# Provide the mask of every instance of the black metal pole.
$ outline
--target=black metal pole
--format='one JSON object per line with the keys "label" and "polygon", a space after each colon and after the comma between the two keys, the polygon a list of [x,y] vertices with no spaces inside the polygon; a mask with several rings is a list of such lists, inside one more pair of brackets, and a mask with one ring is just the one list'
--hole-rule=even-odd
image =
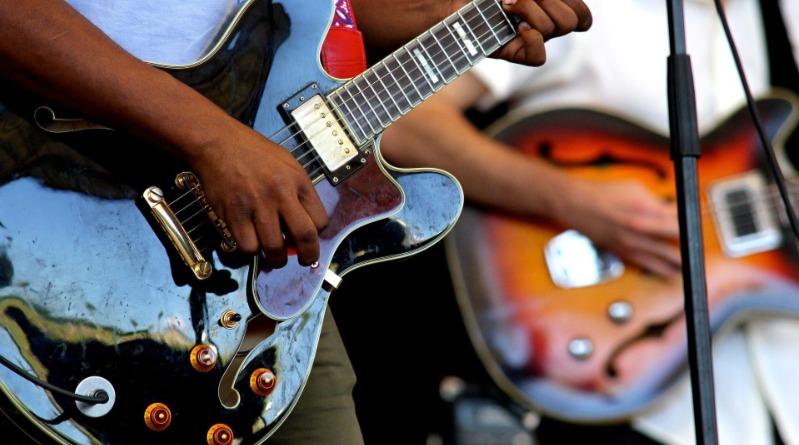
{"label": "black metal pole", "polygon": [[681,246],[688,348],[692,390],[696,441],[697,445],[718,445],[715,406],[711,343],[706,284],[697,164],[701,151],[698,129],[691,62],[686,50],[683,0],[668,0],[668,8],[671,54],[668,60],[668,87],[671,139],[671,154],[676,174]]}

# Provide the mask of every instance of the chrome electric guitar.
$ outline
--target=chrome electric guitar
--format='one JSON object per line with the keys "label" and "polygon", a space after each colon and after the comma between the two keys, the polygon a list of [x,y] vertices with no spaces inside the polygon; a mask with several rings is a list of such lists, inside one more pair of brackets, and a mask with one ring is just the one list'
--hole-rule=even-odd
{"label": "chrome electric guitar", "polygon": [[[306,169],[329,214],[329,225],[320,233],[321,259],[310,267],[302,267],[293,255],[285,268],[272,269],[238,255],[228,231],[207,204],[198,179],[141,142],[47,106],[26,107],[25,102],[10,101],[0,111],[0,152],[14,157],[19,147],[37,147],[41,156],[25,160],[15,179],[0,186],[0,358],[0,388],[4,395],[0,410],[37,441],[64,443],[254,444],[264,441],[285,420],[301,392],[313,358],[329,293],[347,272],[369,263],[409,255],[431,245],[451,228],[462,207],[462,190],[453,178],[441,171],[399,170],[386,165],[379,154],[379,137],[386,127],[515,36],[515,27],[496,0],[474,0],[358,77],[347,81],[330,77],[320,68],[320,47],[333,16],[333,0],[254,0],[237,2],[216,25],[204,28],[206,40],[186,39],[191,52],[155,64],[210,98],[226,111],[290,151]],[[108,19],[101,9],[80,10],[127,49],[146,60],[169,54],[173,41],[159,42],[157,37],[186,30],[179,25],[197,16],[197,10],[181,18],[176,2],[154,2],[173,12],[159,15],[172,23],[167,31],[133,21],[126,26]],[[241,346],[248,326],[255,319],[270,320],[272,335],[254,346]],[[59,174],[65,165],[87,172],[86,177]],[[66,178],[69,187],[53,186]]]}

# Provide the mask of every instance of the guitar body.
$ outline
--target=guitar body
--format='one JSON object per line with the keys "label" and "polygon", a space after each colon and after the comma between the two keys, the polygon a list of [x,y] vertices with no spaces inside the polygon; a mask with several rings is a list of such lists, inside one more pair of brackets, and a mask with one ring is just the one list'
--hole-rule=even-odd
{"label": "guitar body", "polygon": [[[47,134],[25,119],[24,106],[0,107],[0,153],[12,154],[24,144],[39,147],[40,156],[26,160],[16,178],[0,188],[0,354],[39,379],[73,392],[86,377],[103,378],[113,387],[113,405],[108,413],[94,418],[70,398],[49,392],[0,365],[1,412],[38,442],[71,444],[120,443],[207,444],[209,430],[219,423],[231,427],[237,445],[261,443],[278,429],[297,401],[311,368],[330,291],[321,286],[327,269],[341,276],[363,264],[410,255],[430,246],[451,228],[464,202],[459,184],[449,175],[435,170],[398,170],[385,165],[379,155],[379,140],[368,150],[365,165],[344,182],[335,186],[324,178],[315,187],[328,211],[330,223],[321,233],[322,256],[317,268],[302,267],[292,255],[286,268],[271,271],[256,261],[212,248],[206,251],[215,270],[209,279],[198,281],[184,264],[142,200],[141,191],[158,180],[165,191],[176,187],[168,184],[180,170],[168,160],[157,158],[159,151],[111,131],[101,130],[62,135]],[[210,49],[193,63],[159,65],[216,102],[226,111],[276,142],[284,140],[286,122],[278,110],[285,101],[313,84],[322,94],[344,82],[327,75],[320,66],[319,52],[333,13],[333,0],[241,1]],[[270,315],[272,334],[250,349],[242,347],[249,321]],[[146,426],[145,411],[155,402],[168,406],[172,423],[160,432]],[[59,176],[41,173],[54,165],[77,166],[89,176],[56,188]],[[265,368],[275,373],[274,386],[265,396],[252,389],[252,374]],[[198,369],[196,347],[210,349],[216,360],[211,369]],[[124,165],[153,156],[146,169],[130,172]],[[225,313],[239,314],[241,322],[223,323]],[[87,161],[74,155],[78,151],[92,155]],[[284,143],[290,151],[301,141]],[[271,65],[264,55],[274,51]]]}
{"label": "guitar body", "polygon": [[[447,246],[458,297],[472,341],[497,384],[523,405],[546,414],[574,422],[599,423],[622,421],[656,401],[687,365],[682,280],[665,280],[628,264],[622,265],[565,229],[543,219],[526,219],[476,208],[467,208]],[[799,316],[799,278],[789,235],[783,236],[777,194],[767,184],[768,173],[760,170],[760,149],[747,113],[741,111],[703,138],[703,155],[699,164],[711,320],[714,331],[746,316],[773,313]],[[497,139],[518,148],[522,153],[555,164],[574,176],[600,181],[637,181],[668,201],[675,199],[675,183],[667,139],[623,119],[594,111],[573,109],[547,112],[503,125],[494,133]],[[770,136],[784,135],[795,119],[791,103],[778,98],[758,102]]]}

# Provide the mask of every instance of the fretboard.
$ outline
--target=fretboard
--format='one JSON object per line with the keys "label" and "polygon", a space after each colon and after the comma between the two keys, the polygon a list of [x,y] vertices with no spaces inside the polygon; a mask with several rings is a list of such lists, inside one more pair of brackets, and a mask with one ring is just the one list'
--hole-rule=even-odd
{"label": "fretboard", "polygon": [[515,37],[517,32],[514,25],[497,0],[474,0],[360,75],[351,80],[329,94],[328,100],[360,144],[378,135],[389,125],[410,111],[429,97]]}

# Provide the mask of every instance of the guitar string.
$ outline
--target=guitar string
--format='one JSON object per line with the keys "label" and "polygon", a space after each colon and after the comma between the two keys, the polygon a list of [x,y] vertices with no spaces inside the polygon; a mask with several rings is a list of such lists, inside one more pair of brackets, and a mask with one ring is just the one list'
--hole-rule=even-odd
{"label": "guitar string", "polygon": [[[497,25],[505,24],[504,20],[494,26],[487,21],[496,17],[505,15],[505,13],[496,1],[495,1],[490,4],[498,6],[499,12],[495,13],[488,17],[485,16],[480,8],[479,2],[483,0],[473,0],[470,7],[465,6],[459,10],[462,11],[466,11],[458,15],[469,25],[473,25],[470,20],[475,19],[480,20],[482,17],[482,21],[477,23],[485,23],[489,28],[489,32],[483,34],[478,37],[478,40],[493,33],[497,30]],[[266,138],[273,140],[279,134],[297,125],[296,121],[278,130]],[[450,44],[442,49],[447,50],[455,46],[461,47],[457,40],[457,36],[453,35],[451,30],[447,29],[449,31],[449,35],[453,38],[453,44]],[[474,11],[478,11],[478,15],[473,17],[470,19],[464,17],[464,15]],[[437,24],[414,40],[418,40],[423,35],[427,33],[432,33],[432,30],[437,26],[445,22],[443,21]],[[346,82],[345,85],[351,83],[351,81],[366,73],[362,73],[362,74]],[[300,133],[294,133],[294,134],[285,139],[284,142],[293,137]],[[378,77],[378,79],[388,79],[389,76],[384,76],[382,77]],[[386,60],[387,58],[377,64],[376,63],[375,67]],[[446,55],[444,51],[436,53]],[[403,48],[407,47],[411,42],[403,46]],[[417,78],[412,80],[412,82],[420,79]],[[355,103],[354,98],[351,102]],[[396,70],[394,73],[399,74]],[[368,73],[371,69],[367,71]]]}
{"label": "guitar string", "polygon": [[[426,78],[426,74],[415,65],[408,70],[407,69],[409,75],[413,73],[419,74],[417,77],[403,76],[409,80],[408,86],[413,86],[415,82]],[[446,55],[446,51],[454,46],[460,47],[460,44],[454,40],[456,36],[453,36],[453,42],[445,46],[437,45],[442,47],[442,49],[431,54],[428,52],[429,55],[434,56]],[[461,62],[465,60],[470,64],[476,64],[477,61],[472,62],[461,47],[461,52],[454,56],[449,58],[453,62]],[[495,33],[499,29],[496,25],[491,25],[487,22],[485,22],[489,29],[485,32],[477,36],[478,40]],[[173,203],[178,201],[189,195],[200,186],[195,186],[175,199]],[[378,77],[376,73],[375,74],[378,80],[388,78],[391,73],[399,73],[395,70],[391,70],[388,66],[384,64],[387,74],[386,76]],[[313,178],[315,176],[322,173],[325,167],[321,166],[311,171],[308,175]],[[294,153],[301,148],[309,144],[309,140],[306,141],[290,149],[289,149],[289,153]],[[310,161],[301,165],[305,169],[315,162],[321,161],[320,157],[316,156]],[[298,162],[315,151],[308,150],[296,159]],[[174,213],[179,213],[187,207],[200,200],[200,198],[196,198],[181,209]],[[299,135],[302,131],[295,133],[282,141],[281,145],[289,140],[293,137]],[[406,85],[401,82],[402,76],[399,78],[400,82],[395,82],[393,83],[401,89]],[[497,12],[486,19],[490,20],[501,15],[503,12]],[[365,121],[369,118],[364,114],[361,118],[356,118],[357,122]],[[311,139],[326,130],[322,130],[306,139]],[[356,77],[343,86],[345,86],[362,76],[356,76]],[[380,99],[378,92],[374,90],[376,94],[371,97]],[[368,99],[370,97],[365,94],[363,94],[364,99]],[[378,121],[382,122],[378,115],[375,113]],[[368,80],[364,76],[364,80],[371,85]],[[391,117],[387,110],[386,114],[390,119]],[[319,119],[311,124],[324,120],[322,119]],[[440,69],[436,67],[440,75],[441,73]],[[348,100],[354,102],[355,98]],[[446,63],[442,58],[441,63]],[[413,107],[405,112],[408,113]],[[469,22],[469,19],[464,19],[465,21]],[[452,68],[456,68],[454,63]],[[434,89],[431,94],[436,92]],[[455,79],[454,78],[449,80],[451,81]],[[391,93],[389,89],[389,94]],[[422,98],[423,100],[427,98]],[[284,146],[284,148],[289,148]]]}
{"label": "guitar string", "polygon": [[[361,102],[370,103],[377,99],[382,104],[384,98],[387,104],[395,96],[399,97],[398,93],[403,93],[404,90],[413,91],[404,87],[405,85],[395,82],[391,82],[390,77],[397,78],[400,80],[404,77],[410,82],[406,85],[412,87],[418,91],[416,84],[421,84],[420,80],[429,78],[420,68],[417,63],[413,63],[407,70],[407,76],[403,76],[400,71],[390,69],[385,62],[388,58],[386,58],[367,71],[353,78],[329,94],[328,98],[335,93],[339,92],[338,97],[342,105],[349,105],[354,104],[360,110],[359,101],[355,98],[359,96],[365,99]],[[433,60],[433,66],[438,73],[443,75],[438,65],[446,65],[448,61],[459,62],[465,60],[472,66],[488,55],[481,49],[483,56],[472,62],[466,54],[454,35],[451,35],[453,42],[445,46],[439,45],[435,45],[435,52],[427,51]],[[339,115],[345,117],[349,116],[353,122],[357,124],[361,129],[373,129],[372,120],[367,112],[361,112],[360,117],[353,113],[346,113],[337,106],[334,101],[328,99],[328,104],[339,113]],[[377,104],[375,107],[365,108],[367,111],[371,109],[374,117],[381,130],[373,132],[378,133],[387,127],[383,122],[380,115],[384,115],[388,118],[389,124],[399,118],[393,118],[387,106],[383,105],[385,112],[379,111],[381,106]],[[475,35],[480,46],[479,41],[492,35],[496,36],[497,30],[502,30],[503,23],[499,23],[492,25],[487,21],[503,14],[499,12],[479,22],[487,25],[488,30],[480,35]],[[370,95],[363,91],[359,94],[353,95],[348,86],[354,85],[359,88],[355,81],[362,80],[371,88],[374,93]],[[375,88],[376,82],[370,82],[366,76],[368,74],[373,74],[376,80],[386,86],[382,96]],[[286,142],[302,133],[304,130],[299,130],[276,144],[282,146]],[[289,153],[293,153],[311,142],[307,140],[299,145],[290,149]],[[375,72],[381,63],[386,70],[386,75],[380,76]],[[461,51],[450,57],[447,53],[447,51],[458,47]],[[435,87],[431,87],[431,94],[425,97],[418,93],[421,102],[437,91]],[[392,83],[400,88],[393,93],[387,85]],[[305,139],[311,139],[327,130],[323,129]],[[445,78],[445,85],[458,77],[457,69],[454,65],[456,76],[448,81]],[[350,99],[344,98],[340,93],[340,91],[345,91],[350,95]],[[309,126],[325,120],[325,118],[319,118],[311,122]],[[404,111],[405,114],[416,107],[406,100],[411,105],[409,109]],[[405,68],[397,59],[399,69]],[[413,73],[417,73],[420,75],[413,77],[409,77]],[[464,20],[471,26],[470,18]],[[397,107],[397,111],[402,115],[403,111]],[[437,61],[436,58],[443,55],[444,57]],[[313,152],[308,150],[303,156]],[[416,42],[422,35],[413,40]],[[348,107],[351,111],[355,108]],[[363,123],[367,125],[360,125]]]}
{"label": "guitar string", "polygon": [[[375,78],[383,83],[389,95],[385,98],[390,98],[391,92],[390,87],[386,85],[386,82],[382,82],[384,79],[391,83],[399,87],[399,93],[407,86],[413,87],[419,80],[426,78],[426,75],[419,69],[415,63],[407,70],[406,69],[408,75],[404,76],[398,71],[390,69],[387,64],[384,63],[386,59],[375,65],[375,69],[381,62],[386,70],[386,75],[382,76],[378,76],[375,72]],[[463,47],[458,42],[452,32],[448,30],[453,40],[450,44],[445,45],[437,44],[436,48],[441,47],[440,51],[436,49],[433,59],[438,56],[444,55],[445,59],[440,60],[438,64],[446,64],[447,60],[454,62],[460,62],[465,59],[469,64],[476,64],[477,61],[473,62],[471,61],[464,51]],[[483,19],[480,23],[484,22],[488,27],[488,31],[484,32],[480,36],[476,36],[479,40],[492,34],[496,35],[496,31],[502,29],[502,23],[498,23],[497,25],[492,25],[487,21],[493,19],[498,16],[500,16],[504,13],[501,11]],[[283,144],[302,133],[303,129],[292,134],[277,144],[289,149],[289,153],[293,153],[292,154],[309,143],[309,140],[297,146],[292,148],[286,147]],[[277,135],[286,130],[298,125],[295,121],[274,133],[268,139],[272,139]],[[200,186],[195,186],[173,200],[173,204],[179,201],[190,194]],[[340,89],[352,83],[360,77],[363,76],[365,81],[371,86],[371,84],[365,76],[370,70],[352,79],[340,87],[338,88]],[[460,48],[462,50],[451,57],[446,54],[446,52],[454,47]],[[352,117],[355,118],[359,126],[362,121],[368,123],[368,117],[364,113],[360,119],[351,114]],[[342,104],[357,103],[354,97],[350,94],[352,98],[350,99],[342,99]],[[322,172],[325,168],[318,168],[308,174],[312,177]],[[471,20],[476,19],[480,19],[481,17],[476,16],[471,18],[464,18],[464,20],[468,25],[472,26]],[[309,150],[296,159],[298,162],[306,156],[313,153],[313,150]],[[302,165],[305,169],[312,163],[320,160],[317,156],[314,160]],[[331,105],[338,110],[340,114],[345,116],[343,112],[339,109],[330,101]],[[380,96],[374,88],[372,88],[375,93],[374,98],[378,98],[380,101]],[[306,139],[311,139],[325,131],[323,130]],[[402,82],[403,77],[409,81],[407,85]],[[310,124],[312,125],[324,119],[318,119]],[[415,73],[420,75],[415,77],[410,77],[410,75]],[[366,94],[362,94],[364,100],[369,98]],[[421,94],[417,94],[421,100],[425,100],[427,98],[422,98]],[[405,114],[414,108],[411,104],[411,108],[405,111]],[[374,114],[378,121],[382,122],[379,116]],[[386,109],[386,115],[391,118],[390,114]],[[398,60],[397,60],[399,68],[403,68]],[[395,81],[393,82],[389,81],[390,76]],[[474,11],[477,7],[476,6],[468,12]],[[456,73],[457,75],[457,69],[453,64]],[[192,204],[194,202],[190,202],[187,206]],[[406,99],[409,104],[410,106],[410,101]],[[176,213],[180,213],[179,209]],[[449,80],[451,81],[455,79],[454,78]],[[441,72],[439,68],[439,75]],[[484,58],[486,55],[484,52]],[[476,5],[476,0],[474,3]]]}
{"label": "guitar string", "polygon": [[[772,198],[776,195],[772,189],[770,192],[766,192],[760,196],[762,197],[752,199],[748,198],[738,200],[731,202],[727,202],[725,206],[709,205],[704,205],[701,213],[703,216],[712,215],[717,216],[722,213],[733,217],[745,214],[752,215],[761,213],[764,209],[749,205],[765,201],[770,204],[766,210],[771,210],[772,212],[779,211],[781,208],[780,203],[774,203]],[[396,72],[391,70],[385,62],[385,60],[375,65],[376,69],[380,63],[383,63],[387,75],[381,76],[377,74],[376,70],[370,71],[378,81],[382,81],[383,79],[387,79],[392,74]],[[417,73],[422,75],[412,78],[408,76],[400,76],[400,81],[401,81],[403,77],[410,79],[411,83],[407,86],[413,86],[413,82],[420,80],[426,75],[418,68],[412,67],[408,74],[413,73]],[[432,54],[428,51],[428,55],[437,56],[444,54],[446,56],[445,50],[452,47],[454,45],[461,46],[455,41],[454,43],[444,46],[439,41],[437,46],[442,47],[442,51],[438,51]],[[373,92],[376,93],[371,97],[380,99],[380,95],[374,87],[373,83],[368,80],[365,76],[366,73],[351,80],[353,82],[363,75],[363,80],[371,87]],[[456,55],[454,60],[450,58],[450,62],[458,61],[459,62],[465,59],[470,63],[467,56],[463,52],[463,48],[461,47],[461,52]],[[391,81],[387,86],[383,81],[383,85],[391,94],[390,87],[391,83],[401,88],[405,86],[401,84],[402,82],[398,82],[395,76],[393,83]],[[324,166],[316,169],[308,175],[312,177],[318,173],[320,173],[324,170]],[[480,35],[480,38],[487,36],[493,31],[496,31],[496,27]],[[386,112],[385,114],[389,119],[393,119],[387,107],[383,106]],[[305,168],[319,159],[317,158],[302,166]],[[372,112],[382,124],[379,114],[384,114],[382,113]],[[733,210],[737,207],[745,206],[744,205],[748,206],[744,209],[738,210]],[[354,102],[355,98],[342,101],[342,104],[350,101]],[[295,151],[305,144],[301,144],[289,152]],[[437,64],[435,67],[438,72],[444,76]],[[299,158],[297,158],[298,160],[312,152],[308,151]],[[370,97],[366,94],[361,94],[366,100]],[[488,18],[492,19],[500,14],[495,14]],[[398,106],[396,106],[398,111],[402,112]],[[453,63],[453,68],[457,71],[457,66],[456,68]],[[186,222],[193,217],[194,216],[187,218]],[[294,136],[293,135],[284,141],[284,142]],[[356,121],[360,122],[363,119],[359,119]],[[756,207],[753,212],[752,207]],[[442,59],[441,63],[445,63]],[[406,102],[411,103],[407,99]],[[192,230],[196,230],[199,226]],[[374,82],[375,85],[378,82]],[[396,102],[395,105],[399,105]],[[299,132],[295,134],[296,136]]]}
{"label": "guitar string", "polygon": [[[471,65],[476,64],[479,60],[472,62],[466,54],[463,51],[452,57],[448,57],[452,64],[452,68],[455,69],[456,76],[448,80],[444,78],[445,85],[456,79],[459,75],[453,62],[460,62],[465,60]],[[410,81],[406,86],[412,86],[421,79],[426,79],[427,75],[420,69],[415,66],[418,64],[413,64],[411,68],[408,70],[408,74],[417,73],[420,75],[415,77],[404,76]],[[373,84],[364,76],[370,72],[367,72],[353,79],[344,86],[353,83],[361,77],[363,76],[363,80],[371,87],[375,94],[373,95],[361,94],[365,100],[370,98],[368,97],[376,98],[382,102],[381,96],[374,88]],[[386,112],[375,112],[371,113],[376,117],[381,129],[385,128],[382,124],[382,119],[380,119],[380,115],[385,114],[389,121],[396,121],[399,117],[395,119],[392,116],[387,107],[384,106]],[[428,52],[435,60],[435,56],[444,55],[446,56],[446,49],[450,48],[454,46],[460,47],[456,40],[455,42],[446,46],[442,46],[442,50],[431,54]],[[380,77],[375,73],[372,74],[379,80],[384,79],[388,79],[389,75],[398,72],[390,69],[385,63],[381,62],[374,66],[376,67],[381,63],[382,63],[388,75]],[[366,113],[361,113],[361,118],[350,114],[356,123],[365,122],[369,125],[369,118]],[[477,36],[478,40],[495,33],[499,28],[494,27],[479,36]],[[430,95],[424,97],[420,94],[416,94],[421,98],[421,102],[425,100],[438,90],[433,89]],[[323,168],[318,168],[309,175],[313,176],[323,171]],[[397,82],[392,82],[400,88],[400,93],[404,89],[405,85]],[[392,98],[390,88],[386,87],[387,92],[390,94],[382,98],[388,99]],[[355,98],[351,99],[344,99],[342,103],[350,102],[355,102]],[[443,74],[436,64],[435,68],[443,78]],[[488,18],[492,19],[502,13],[498,13]],[[403,113],[411,111],[414,107],[412,104],[410,108]],[[334,108],[338,109],[333,101],[330,101]],[[397,111],[399,111],[402,117],[403,111],[397,107]],[[297,147],[298,148],[309,143],[307,141]],[[303,165],[304,168],[311,164],[313,160],[307,164]],[[441,64],[446,64],[446,60],[442,59]],[[346,116],[343,112],[339,109],[339,113]],[[482,57],[486,56],[485,51]],[[401,82],[402,77],[398,78]],[[385,81],[382,85],[386,86]],[[361,126],[362,129],[367,127]],[[411,103],[407,99],[406,102]],[[444,87],[442,85],[439,89]],[[353,97],[351,93],[347,92]],[[380,109],[378,105],[377,109]],[[315,161],[319,159],[314,159]]]}

